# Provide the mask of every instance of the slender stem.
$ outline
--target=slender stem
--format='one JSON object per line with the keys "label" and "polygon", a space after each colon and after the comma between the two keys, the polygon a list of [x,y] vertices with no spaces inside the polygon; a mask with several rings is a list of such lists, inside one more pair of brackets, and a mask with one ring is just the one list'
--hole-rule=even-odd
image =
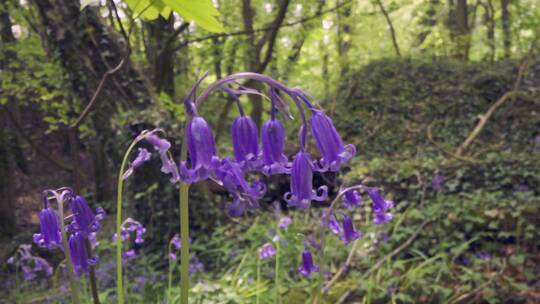
{"label": "slender stem", "polygon": [[168,254],[169,252],[168,259],[169,263],[168,268],[168,276],[167,295],[167,303],[171,303],[170,297],[171,293],[172,285],[172,281],[173,261],[170,256],[172,247],[172,242],[170,241],[168,245]]}
{"label": "slender stem", "polygon": [[279,279],[280,259],[279,259],[281,251],[280,248],[280,244],[279,233],[278,235],[278,239],[276,242],[276,252],[275,271],[274,269],[275,275],[275,279],[274,277],[275,285],[275,303],[278,304],[280,303],[280,290],[279,292],[280,283]]}
{"label": "slender stem", "polygon": [[122,263],[122,244],[121,233],[122,213],[121,215],[122,207],[123,181],[123,176],[126,164],[129,156],[131,152],[135,146],[138,142],[137,138],[130,145],[125,153],[123,158],[118,176],[117,203],[116,231],[116,241],[117,271],[117,295],[119,304],[123,304],[124,299],[123,294],[123,286]]}
{"label": "slender stem", "polygon": [[[260,257],[258,257],[257,262],[257,270],[256,274],[257,276],[257,289],[260,285],[261,260]],[[260,302],[260,293],[259,291],[256,295],[256,304],[259,304]]]}
{"label": "slender stem", "polygon": [[[99,297],[99,295],[97,287],[97,282],[95,274],[95,267],[92,265],[90,265],[89,270],[89,276],[91,292],[93,299],[94,304],[100,304]],[[87,237],[85,240],[85,245],[88,256],[88,257],[92,257],[92,249],[90,241]]]}
{"label": "slender stem", "polygon": [[68,272],[70,287],[72,295],[73,303],[78,304],[80,303],[78,294],[77,289],[77,283],[75,277],[74,269],[73,267],[71,255],[69,250],[69,246],[67,238],[67,234],[65,228],[64,217],[63,202],[58,195],[57,199],[60,221],[61,227],[62,241],[64,249],[64,252],[66,259],[68,267]]}
{"label": "slender stem", "polygon": [[[188,304],[189,292],[189,207],[188,200],[189,184],[180,182],[180,191],[179,196],[180,200],[179,204],[180,220],[181,253],[180,263],[181,261],[181,273],[180,288],[181,292],[180,297],[180,304]],[[187,160],[187,131],[184,131],[184,134],[181,146],[181,162]]]}

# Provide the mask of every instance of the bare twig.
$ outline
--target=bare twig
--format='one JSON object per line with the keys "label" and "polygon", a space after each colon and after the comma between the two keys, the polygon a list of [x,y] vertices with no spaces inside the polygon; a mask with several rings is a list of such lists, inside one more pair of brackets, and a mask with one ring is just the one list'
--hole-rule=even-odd
{"label": "bare twig", "polygon": [[390,259],[401,252],[413,243],[413,242],[423,230],[425,226],[431,222],[431,220],[426,220],[420,225],[413,235],[412,235],[403,243],[398,247],[395,249],[390,253],[379,259],[368,271],[364,273],[363,278],[365,278],[374,271],[381,267],[383,263],[389,259]]}
{"label": "bare twig", "polygon": [[388,13],[383,5],[381,0],[377,0],[377,3],[379,7],[387,22],[391,36],[392,42],[397,56],[401,58],[401,55],[398,44],[394,27]]}
{"label": "bare twig", "polygon": [[449,151],[438,144],[433,138],[432,131],[432,127],[433,123],[431,123],[427,128],[427,137],[429,142],[434,145],[437,149],[446,154],[456,159],[467,162],[475,163],[479,162],[475,160],[474,159],[461,156]]}
{"label": "bare twig", "polygon": [[328,292],[328,291],[340,278],[347,270],[349,266],[350,265],[356,251],[357,243],[358,245],[358,240],[356,240],[353,244],[346,260],[344,264],[336,273],[326,285],[323,290],[324,292]]}
{"label": "bare twig", "polygon": [[496,110],[509,99],[513,98],[518,92],[519,86],[522,80],[525,73],[529,66],[538,41],[540,37],[540,30],[538,30],[528,51],[519,68],[518,74],[511,90],[506,93],[497,100],[487,111],[487,112],[480,116],[480,120],[476,126],[466,139],[456,150],[455,154],[459,156],[463,156],[476,138],[477,138],[484,128],[488,121]]}
{"label": "bare twig", "polygon": [[[258,32],[263,32],[271,30],[275,28],[275,25],[270,25],[270,26],[262,28],[250,30],[245,30],[234,32],[215,34],[192,39],[185,41],[171,50],[176,51],[192,43],[201,42],[203,41],[221,37],[226,37],[242,35],[248,34],[252,34]],[[353,2],[353,0],[348,0],[337,5],[332,8],[318,12],[311,16],[304,18],[300,19],[296,21],[282,24],[280,27],[290,27],[299,24],[307,22],[320,17],[324,15],[338,10],[344,6]]]}
{"label": "bare twig", "polygon": [[95,92],[94,93],[90,101],[86,107],[75,122],[69,126],[69,129],[75,129],[79,127],[90,112],[93,107],[97,102],[97,98],[102,90],[105,83],[108,77],[116,72],[121,69],[126,59],[122,59],[117,66],[107,71],[102,77]]}

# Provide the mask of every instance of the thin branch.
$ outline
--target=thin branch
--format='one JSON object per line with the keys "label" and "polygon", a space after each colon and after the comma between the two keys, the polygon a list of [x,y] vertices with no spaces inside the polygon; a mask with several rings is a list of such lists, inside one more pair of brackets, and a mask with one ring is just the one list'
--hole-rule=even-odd
{"label": "thin branch", "polygon": [[268,40],[268,46],[266,50],[265,56],[262,62],[261,61],[258,68],[260,72],[264,71],[271,59],[272,54],[277,35],[285,18],[290,2],[290,0],[283,0],[278,13],[276,17],[271,26],[272,30],[267,31],[257,46],[259,50]]}
{"label": "thin branch", "polygon": [[498,273],[496,274],[485,283],[481,285],[477,288],[467,293],[461,295],[453,296],[455,297],[448,299],[448,303],[454,304],[452,303],[458,303],[472,296],[481,291],[486,287],[493,283],[495,279],[499,277],[503,274],[506,269],[506,260],[503,260],[503,265]]}
{"label": "thin branch", "polygon": [[97,102],[97,98],[102,90],[106,80],[111,75],[115,73],[122,68],[122,67],[126,59],[122,59],[117,66],[109,70],[104,74],[99,83],[97,88],[92,97],[90,101],[86,107],[75,122],[69,126],[69,129],[75,129],[79,127],[90,112],[90,111]]}
{"label": "thin branch", "polygon": [[339,270],[326,285],[323,290],[326,293],[340,278],[347,270],[349,266],[350,265],[355,252],[356,252],[356,248],[358,243],[358,240],[356,240],[353,245],[344,264]]}
{"label": "thin branch", "polygon": [[[235,36],[267,31],[272,29],[272,27],[265,27],[263,28],[255,29],[251,31],[249,30],[244,30],[235,32],[216,34],[201,37],[188,40],[182,43],[175,47],[172,51],[176,51],[192,43],[200,42],[208,40],[215,38]],[[348,4],[353,2],[353,0],[347,0],[337,5],[332,8],[325,10],[308,17],[300,19],[296,21],[282,24],[280,27],[290,27],[316,19],[324,15],[338,10]]]}
{"label": "thin branch", "polygon": [[439,150],[444,153],[452,157],[462,161],[474,163],[475,163],[479,162],[473,159],[461,156],[451,152],[444,148],[438,143],[434,140],[432,133],[432,129],[433,123],[431,123],[427,128],[427,138],[429,142]]}
{"label": "thin branch", "polygon": [[511,99],[517,94],[519,94],[518,90],[525,73],[529,66],[533,56],[534,50],[536,49],[536,45],[540,37],[540,29],[536,34],[536,35],[528,51],[519,68],[518,74],[514,83],[511,90],[506,93],[495,102],[487,111],[487,112],[480,116],[480,120],[476,126],[466,139],[456,150],[455,154],[459,156],[464,155],[473,142],[479,135],[482,131],[489,120],[495,111],[509,99]]}
{"label": "thin branch", "polygon": [[398,247],[395,249],[390,253],[379,259],[368,271],[364,273],[363,277],[365,278],[374,271],[381,267],[383,263],[389,259],[390,259],[401,252],[413,243],[413,242],[423,230],[425,226],[431,222],[433,220],[426,220],[420,225],[413,235]]}
{"label": "thin branch", "polygon": [[388,13],[383,5],[381,0],[377,0],[377,3],[379,7],[387,22],[391,36],[392,42],[396,53],[398,57],[401,57],[401,55],[398,44],[394,27]]}

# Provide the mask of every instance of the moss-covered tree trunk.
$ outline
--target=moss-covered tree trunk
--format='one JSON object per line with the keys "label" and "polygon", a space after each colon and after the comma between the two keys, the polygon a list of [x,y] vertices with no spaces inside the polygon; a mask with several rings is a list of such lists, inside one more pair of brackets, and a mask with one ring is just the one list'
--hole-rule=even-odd
{"label": "moss-covered tree trunk", "polygon": [[[103,157],[105,150],[116,151],[107,147],[114,143],[115,134],[110,127],[112,116],[119,108],[143,107],[151,102],[151,93],[148,84],[128,57],[127,43],[120,34],[106,26],[94,8],[87,7],[81,11],[79,1],[67,0],[33,0],[39,14],[40,30],[43,45],[50,56],[61,63],[69,79],[74,98],[75,108],[81,109],[88,104],[103,75],[117,65],[123,58],[125,62],[122,67],[108,79],[98,100],[89,117],[95,123],[88,126],[100,125],[100,137],[91,139],[90,143],[93,160],[94,172],[98,173],[95,180],[96,197],[104,199],[111,199],[111,193],[102,183],[112,179],[108,177],[103,177],[102,174],[109,174],[107,161]],[[80,113],[75,112],[71,114],[74,120]]]}

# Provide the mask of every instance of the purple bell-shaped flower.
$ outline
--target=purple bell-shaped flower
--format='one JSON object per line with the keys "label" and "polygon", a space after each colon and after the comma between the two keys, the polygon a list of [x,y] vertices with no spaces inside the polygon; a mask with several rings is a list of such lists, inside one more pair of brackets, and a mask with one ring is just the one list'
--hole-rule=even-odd
{"label": "purple bell-shaped flower", "polygon": [[392,208],[394,204],[392,201],[387,201],[379,194],[377,190],[368,190],[368,194],[373,202],[372,208],[374,215],[374,223],[378,225],[383,224],[391,220],[393,217],[391,213],[387,213],[386,210]]}
{"label": "purple bell-shaped flower", "polygon": [[100,221],[103,217],[102,211],[104,212],[102,208],[98,208],[98,215],[96,216],[89,206],[85,199],[77,194],[71,201],[70,207],[74,218],[74,222],[70,228],[80,232],[85,236],[93,232],[97,231],[100,227]]}
{"label": "purple bell-shaped flower", "polygon": [[307,277],[309,277],[312,272],[319,272],[319,266],[313,264],[313,258],[311,253],[307,248],[303,250],[302,257],[302,264],[298,269],[298,271],[302,274]]}
{"label": "purple bell-shaped flower", "polygon": [[354,145],[348,144],[345,147],[340,136],[336,130],[332,120],[322,112],[314,110],[311,119],[311,127],[313,136],[321,155],[319,171],[338,171],[343,163],[347,162],[350,158],[354,156],[356,152]]}
{"label": "purple bell-shaped flower", "polygon": [[357,191],[355,190],[349,190],[344,193],[343,199],[343,203],[346,208],[350,209],[361,206],[361,198]]}
{"label": "purple bell-shaped flower", "polygon": [[229,214],[234,217],[242,215],[246,207],[253,208],[257,206],[257,200],[264,196],[266,190],[266,186],[263,182],[255,181],[251,185],[245,180],[244,172],[238,163],[233,161],[228,158],[224,158],[224,159],[214,164],[216,176],[221,183],[233,196],[233,202],[229,207]]}
{"label": "purple bell-shaped flower", "polygon": [[61,242],[62,238],[60,228],[60,224],[58,216],[55,211],[51,208],[45,208],[41,210],[39,216],[41,229],[41,233],[34,234],[33,239],[36,244],[40,247],[51,249],[58,247],[61,248]]}
{"label": "purple bell-shaped flower", "polygon": [[196,116],[187,124],[187,140],[189,156],[191,161],[191,169],[187,168],[186,162],[181,162],[180,179],[187,183],[194,183],[208,178],[213,169],[212,165],[217,158],[214,137],[211,129],[207,122],[202,117]]}
{"label": "purple bell-shaped flower", "polygon": [[290,174],[290,165],[287,158],[283,153],[285,144],[285,131],[279,120],[271,119],[263,124],[261,132],[262,142],[262,158],[263,166],[262,171],[265,175],[282,174]]}
{"label": "purple bell-shaped flower", "polygon": [[254,163],[256,160],[259,153],[258,134],[257,126],[250,116],[240,116],[233,121],[231,129],[232,141],[235,159],[237,162],[241,163],[251,169],[254,168]]}
{"label": "purple bell-shaped flower", "polygon": [[70,236],[69,241],[69,249],[72,261],[73,266],[76,274],[79,275],[84,272],[88,272],[90,265],[95,265],[95,259],[88,256],[88,253],[86,249],[85,238],[82,233],[76,232]]}
{"label": "purple bell-shaped flower", "polygon": [[272,244],[273,243],[265,243],[259,250],[259,259],[262,260],[269,258],[276,255],[276,250]]}
{"label": "purple bell-shaped flower", "polygon": [[349,243],[358,239],[361,237],[361,233],[360,233],[354,229],[353,223],[351,218],[346,216],[343,220],[343,232],[342,239],[347,246]]}
{"label": "purple bell-shaped flower", "polygon": [[314,191],[312,182],[313,178],[313,165],[308,152],[301,151],[296,154],[293,163],[291,177],[291,191],[284,194],[284,198],[289,205],[292,206],[304,209],[309,207],[311,203],[311,200],[322,201],[326,200],[328,195],[327,186],[322,186],[318,188],[317,192]]}

